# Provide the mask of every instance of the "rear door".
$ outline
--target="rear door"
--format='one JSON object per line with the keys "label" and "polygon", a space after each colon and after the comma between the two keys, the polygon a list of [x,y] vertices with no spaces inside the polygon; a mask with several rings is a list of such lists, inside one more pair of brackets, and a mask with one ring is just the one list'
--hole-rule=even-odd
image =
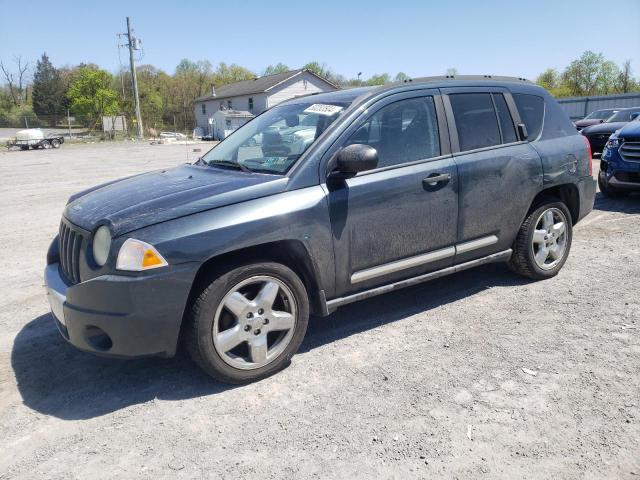
{"label": "rear door", "polygon": [[336,270],[336,290],[339,295],[369,288],[452,265],[455,252],[454,246],[457,232],[457,174],[455,165],[449,151],[448,137],[441,99],[436,90],[422,90],[391,95],[380,100],[363,113],[345,132],[336,143],[336,149],[355,143],[368,144],[378,150],[379,160],[378,168],[358,174],[337,184],[327,185],[329,192],[328,199],[333,233]]}
{"label": "rear door", "polygon": [[520,119],[510,94],[505,88],[474,88],[466,87],[443,89],[443,99],[450,128],[452,152],[458,169],[459,204],[456,264],[510,248],[529,206],[542,185],[542,170],[540,158],[534,149],[525,141],[519,138],[516,126]]}

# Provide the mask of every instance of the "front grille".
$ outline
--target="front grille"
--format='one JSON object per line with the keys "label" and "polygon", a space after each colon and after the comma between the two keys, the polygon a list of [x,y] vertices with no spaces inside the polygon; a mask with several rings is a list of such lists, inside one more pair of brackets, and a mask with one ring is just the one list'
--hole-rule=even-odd
{"label": "front grille", "polygon": [[81,248],[84,238],[82,233],[74,228],[63,220],[60,225],[59,238],[60,270],[65,279],[72,284],[80,283],[80,276],[79,265]]}
{"label": "front grille", "polygon": [[619,151],[622,158],[626,161],[636,162],[640,162],[640,139],[625,139],[624,143],[620,146]]}

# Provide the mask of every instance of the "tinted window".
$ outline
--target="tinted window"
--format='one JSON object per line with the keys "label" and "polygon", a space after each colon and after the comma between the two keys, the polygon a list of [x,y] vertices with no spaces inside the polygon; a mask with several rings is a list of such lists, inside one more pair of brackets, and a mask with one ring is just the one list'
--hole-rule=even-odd
{"label": "tinted window", "polygon": [[383,167],[440,156],[440,148],[437,121],[433,97],[423,97],[399,101],[383,107],[366,120],[350,138],[347,144],[362,143],[372,146],[378,151],[379,161],[378,166]]}
{"label": "tinted window", "polygon": [[534,95],[514,93],[513,97],[519,112],[521,118],[527,129],[529,141],[537,138],[541,130],[544,114],[544,98]]}
{"label": "tinted window", "polygon": [[464,151],[501,144],[500,133],[495,112],[490,93],[466,93],[464,94],[451,94],[449,97],[453,111],[458,135],[460,150]]}
{"label": "tinted window", "polygon": [[516,142],[517,140],[516,132],[512,118],[503,95],[494,93],[493,96],[498,116],[498,118],[502,135],[502,143],[509,143]]}
{"label": "tinted window", "polygon": [[619,111],[608,120],[608,122],[627,122],[631,121],[631,114],[640,112],[640,110],[636,109],[630,109],[628,110],[623,110]]}

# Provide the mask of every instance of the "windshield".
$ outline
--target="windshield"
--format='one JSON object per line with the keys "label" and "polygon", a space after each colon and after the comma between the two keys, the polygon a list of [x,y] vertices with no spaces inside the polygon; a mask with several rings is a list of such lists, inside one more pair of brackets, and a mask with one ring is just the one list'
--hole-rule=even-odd
{"label": "windshield", "polygon": [[613,114],[617,112],[614,110],[599,110],[593,112],[587,116],[586,115],[585,120],[605,120],[609,118]]}
{"label": "windshield", "polygon": [[202,157],[202,161],[211,166],[229,167],[260,172],[282,174],[286,172],[313,143],[327,127],[341,115],[349,104],[345,103],[314,103],[310,101],[306,103],[293,104],[274,107],[244,125]]}
{"label": "windshield", "polygon": [[627,122],[631,121],[631,115],[634,113],[640,112],[640,110],[623,110],[618,112],[612,116],[608,119],[608,122]]}

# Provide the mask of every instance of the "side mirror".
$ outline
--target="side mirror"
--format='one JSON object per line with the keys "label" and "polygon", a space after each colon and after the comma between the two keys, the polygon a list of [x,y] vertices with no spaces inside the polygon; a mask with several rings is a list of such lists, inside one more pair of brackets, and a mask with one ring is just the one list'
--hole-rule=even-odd
{"label": "side mirror", "polygon": [[631,122],[632,121],[633,121],[640,117],[640,112],[635,112],[630,115]]}
{"label": "side mirror", "polygon": [[335,168],[333,169],[332,176],[339,176],[343,178],[348,178],[354,176],[359,172],[371,170],[377,167],[378,163],[378,154],[376,149],[370,146],[363,144],[352,144],[339,151],[335,160]]}
{"label": "side mirror", "polygon": [[524,123],[521,123],[517,124],[518,133],[519,133],[520,140],[527,140],[528,138],[528,132],[525,124]]}

